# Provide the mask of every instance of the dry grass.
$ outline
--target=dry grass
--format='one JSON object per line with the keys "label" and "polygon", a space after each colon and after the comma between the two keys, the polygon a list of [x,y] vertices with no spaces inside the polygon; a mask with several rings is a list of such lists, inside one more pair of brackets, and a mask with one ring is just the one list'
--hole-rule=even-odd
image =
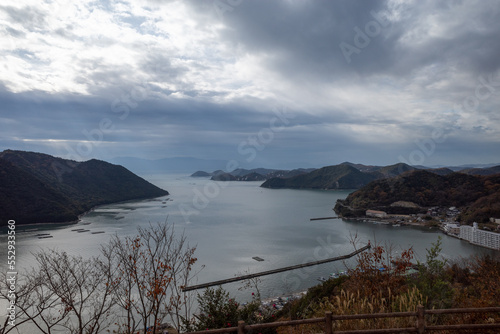
{"label": "dry grass", "polygon": [[[368,297],[362,296],[360,292],[352,293],[348,291],[342,290],[339,295],[324,299],[313,307],[309,317],[324,317],[326,311],[332,312],[333,315],[341,315],[366,314],[400,312],[415,312],[418,305],[423,305],[426,301],[418,289],[414,287],[405,293],[395,295],[389,290],[385,293],[381,293]],[[402,328],[415,326],[415,317],[405,317],[403,318],[359,319],[360,320],[341,320],[333,322],[333,329],[337,331],[344,330],[358,330],[380,328]],[[323,325],[303,325],[292,327],[279,329],[278,334],[319,333],[324,331]]]}

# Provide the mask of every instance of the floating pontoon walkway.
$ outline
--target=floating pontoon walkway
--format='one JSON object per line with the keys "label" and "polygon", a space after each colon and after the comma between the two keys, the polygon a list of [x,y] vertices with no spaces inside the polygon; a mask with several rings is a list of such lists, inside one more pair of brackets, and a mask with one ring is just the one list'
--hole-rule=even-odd
{"label": "floating pontoon walkway", "polygon": [[347,259],[352,257],[366,250],[371,248],[370,242],[367,245],[349,254],[337,257],[296,265],[286,267],[252,274],[237,277],[215,281],[207,283],[185,287],[183,289],[184,292],[189,291],[225,284],[238,281],[245,280],[257,277],[269,275],[291,270],[332,262]]}

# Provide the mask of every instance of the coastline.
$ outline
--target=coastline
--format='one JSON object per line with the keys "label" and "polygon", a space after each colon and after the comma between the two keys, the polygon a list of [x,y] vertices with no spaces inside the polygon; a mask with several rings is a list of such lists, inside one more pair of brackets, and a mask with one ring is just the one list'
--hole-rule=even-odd
{"label": "coastline", "polygon": [[418,228],[426,228],[430,229],[437,230],[446,235],[460,240],[465,241],[470,244],[476,246],[486,249],[496,251],[500,251],[500,249],[489,247],[480,243],[475,243],[463,238],[456,234],[452,233],[447,233],[444,227],[446,223],[440,223],[439,226],[429,226],[424,223],[416,222],[396,222],[390,221],[386,219],[374,217],[357,217],[347,218],[339,217],[339,219],[358,222],[367,223],[372,223],[391,226],[397,227],[398,226],[408,226]]}
{"label": "coastline", "polygon": [[428,226],[427,225],[417,222],[395,222],[382,219],[374,217],[338,217],[338,219],[346,220],[351,221],[355,221],[365,223],[373,223],[392,226],[407,226],[418,227],[423,228],[428,227],[433,229],[438,227]]}
{"label": "coastline", "polygon": [[[109,205],[125,203],[139,201],[160,198],[166,196],[170,196],[169,192],[168,194],[160,196],[132,199],[122,201],[114,202],[99,204],[80,214],[78,216],[77,220],[73,221],[77,224],[82,221],[82,217],[92,212],[101,207]],[[70,222],[67,223],[70,224]]]}
{"label": "coastline", "polygon": [[[115,202],[104,203],[96,205],[85,211],[77,215],[77,218],[73,220],[58,222],[46,221],[48,222],[28,223],[20,223],[15,219],[12,220],[16,221],[16,226],[21,227],[33,227],[37,226],[56,225],[75,225],[82,222],[82,217],[92,212],[100,207],[113,204],[117,204],[130,202],[135,201],[153,199],[160,198],[166,196],[170,196],[169,192],[167,195],[158,196],[154,197],[149,197],[133,199]],[[8,228],[7,224],[4,226],[0,226],[0,230],[6,228]]]}

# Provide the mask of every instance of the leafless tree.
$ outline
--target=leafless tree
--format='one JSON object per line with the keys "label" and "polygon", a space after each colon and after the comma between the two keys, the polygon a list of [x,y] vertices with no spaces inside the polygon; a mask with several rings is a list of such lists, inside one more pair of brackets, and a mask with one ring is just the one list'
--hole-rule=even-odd
{"label": "leafless tree", "polygon": [[[138,234],[133,237],[120,237],[116,235],[107,244],[102,247],[100,256],[87,259],[54,250],[42,251],[34,254],[37,266],[22,274],[16,283],[15,294],[16,320],[15,326],[10,326],[7,318],[0,330],[0,334],[23,332],[24,325],[36,328],[40,333],[48,334],[64,332],[79,334],[102,333],[111,329],[116,330],[120,333],[135,333],[141,329],[145,334],[150,329],[169,321],[179,330],[191,320],[191,307],[193,299],[181,290],[197,274],[192,271],[197,260],[194,256],[195,248],[188,245],[184,234],[177,234],[172,226],[165,223],[138,229]],[[0,299],[12,300],[6,274],[0,274]]]}
{"label": "leafless tree", "polygon": [[0,334],[20,332],[19,328],[23,328],[23,325],[29,322],[43,333],[52,333],[53,329],[65,318],[67,312],[58,312],[54,313],[54,310],[59,309],[60,303],[55,297],[53,292],[42,289],[43,284],[42,279],[38,272],[33,269],[21,278],[17,275],[15,285],[15,291],[10,290],[11,281],[7,281],[11,276],[4,273],[0,273],[0,298],[6,300],[15,302],[12,312],[13,318],[7,317],[0,328]]}
{"label": "leafless tree", "polygon": [[166,224],[151,225],[147,228],[139,227],[137,236],[121,238],[115,235],[110,242],[102,251],[106,254],[113,254],[119,275],[115,280],[119,280],[118,304],[122,309],[121,318],[119,322],[121,330],[127,333],[132,333],[142,329],[146,333],[149,328],[158,326],[167,321],[172,321],[174,326],[180,330],[184,322],[189,321],[192,298],[180,290],[187,285],[193,276],[193,266],[197,260],[194,256],[195,248],[189,246],[183,233],[178,235],[173,226]]}
{"label": "leafless tree", "polygon": [[[61,251],[49,250],[34,254],[38,266],[22,276],[16,284],[16,326],[4,326],[2,334],[17,330],[24,324],[29,323],[38,329],[40,333],[49,334],[63,330],[73,333],[84,334],[99,333],[114,321],[110,311],[115,304],[115,291],[117,284],[111,281],[113,277],[110,273],[110,258],[98,258],[84,259],[79,256],[73,256]],[[7,298],[4,292],[1,297]]]}

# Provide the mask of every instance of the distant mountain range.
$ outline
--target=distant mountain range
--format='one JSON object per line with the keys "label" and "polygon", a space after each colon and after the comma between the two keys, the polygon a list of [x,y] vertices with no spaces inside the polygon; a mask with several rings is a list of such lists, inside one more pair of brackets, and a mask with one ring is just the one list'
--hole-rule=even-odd
{"label": "distant mountain range", "polygon": [[305,174],[299,175],[285,179],[280,177],[271,178],[262,184],[262,187],[271,188],[313,189],[355,189],[360,188],[369,183],[378,179],[394,177],[410,170],[415,170],[414,167],[401,163],[389,166],[370,166],[346,162],[339,165],[329,166],[318,169]]}
{"label": "distant mountain range", "polygon": [[500,173],[500,166],[492,166],[494,167],[484,168],[470,168],[461,170],[458,172],[473,175],[484,175],[482,176],[489,175],[493,175],[499,173]]}
{"label": "distant mountain range", "polygon": [[376,179],[374,175],[360,171],[356,168],[352,166],[343,164],[345,165],[340,165],[324,167],[313,171],[309,173],[299,175],[288,178],[276,177],[269,179],[261,185],[262,187],[269,188],[315,189],[351,189],[358,188]]}
{"label": "distant mountain range", "polygon": [[[403,163],[387,166],[372,166],[345,162],[339,165],[328,166],[303,174],[287,178],[278,177],[270,178],[262,184],[262,187],[271,188],[313,189],[358,189],[368,184],[373,181],[382,179],[393,178],[407,172],[418,170],[418,168]],[[492,175],[499,172],[500,166],[484,168],[465,169],[459,173],[474,175]],[[454,172],[448,168],[437,168],[435,169],[424,169],[429,172],[438,175],[448,175]]]}
{"label": "distant mountain range", "polygon": [[[459,219],[464,223],[481,222],[487,222],[490,217],[500,217],[500,174],[480,175],[472,175],[460,172],[456,172],[445,175],[441,175],[424,170],[414,170],[394,178],[377,180],[352,193],[344,200],[338,200],[335,206],[335,212],[339,215],[345,217],[355,217],[364,216],[367,209],[378,210],[394,214],[425,213],[429,207],[437,206],[444,207],[456,206],[461,212]],[[416,204],[410,207],[398,205],[398,203],[409,203]]]}
{"label": "distant mountain range", "polygon": [[[410,171],[421,170],[425,170],[437,175],[445,176],[454,173],[453,169],[444,167],[431,169],[424,167],[422,169],[402,163],[386,166],[378,166],[358,164],[347,162],[337,165],[329,166],[317,169],[312,168],[308,169],[278,170],[262,168],[250,169],[237,169],[231,172],[225,172],[221,170],[216,170],[212,172],[198,171],[190,175],[193,177],[211,177],[212,180],[221,181],[265,181],[261,186],[266,188],[317,189],[358,189],[368,184],[373,181],[382,179],[393,178]],[[500,166],[485,168],[467,168],[460,171],[460,173],[472,175],[492,175],[500,172]]]}
{"label": "distant mountain range", "polygon": [[108,160],[114,164],[118,164],[123,166],[135,173],[144,175],[144,174],[167,173],[191,173],[197,170],[215,170],[224,168],[227,164],[227,160],[206,159],[202,159],[191,157],[179,157],[167,158],[152,160],[128,157],[119,157]]}
{"label": "distant mountain range", "polygon": [[431,169],[440,168],[446,168],[450,169],[454,171],[459,171],[467,169],[486,169],[492,167],[494,167],[500,165],[500,163],[490,163],[488,164],[467,164],[456,166],[434,166],[428,167],[418,166],[414,166],[420,169],[426,169],[433,168]]}
{"label": "distant mountain range", "polygon": [[302,168],[290,170],[282,170],[261,168],[249,169],[244,169],[240,168],[228,173],[221,170],[217,170],[213,172],[197,171],[190,176],[195,177],[211,177],[212,180],[221,181],[263,181],[272,178],[280,177],[281,178],[288,178],[299,175],[305,174],[315,170],[314,168],[304,169]]}
{"label": "distant mountain range", "polygon": [[[135,173],[141,175],[168,173],[192,173],[196,171],[202,171],[210,176],[220,173],[227,167],[228,160],[216,159],[206,159],[191,157],[177,157],[158,159],[154,160],[130,157],[119,157],[108,160],[111,163],[121,165]],[[314,170],[317,168],[301,168],[289,170],[278,169],[260,168],[246,169],[240,168],[229,173],[237,178],[254,172],[263,176],[266,180],[273,177],[283,177],[287,178],[291,176],[303,174]],[[459,166],[438,166],[432,167],[420,166],[411,166],[411,168],[418,169],[431,170],[435,173],[443,175],[456,171],[465,170],[479,170],[480,174],[486,169],[500,165],[500,163],[496,164],[471,164]],[[390,166],[380,166],[357,164],[355,163],[345,162],[340,165],[348,164],[362,172],[373,173],[380,171],[384,174],[383,168],[390,168]],[[227,176],[226,180],[234,180]],[[278,174],[272,176],[273,171]],[[214,172],[205,172],[207,171],[216,171]]]}
{"label": "distant mountain range", "polygon": [[95,206],[110,203],[136,199],[150,198],[168,195],[168,192],[155,186],[131,172],[124,167],[93,159],[85,162],[79,162],[63,159],[40,153],[8,150],[0,152],[0,226],[6,225],[8,220],[15,220],[17,224],[57,222],[64,222],[76,220],[78,216]]}

